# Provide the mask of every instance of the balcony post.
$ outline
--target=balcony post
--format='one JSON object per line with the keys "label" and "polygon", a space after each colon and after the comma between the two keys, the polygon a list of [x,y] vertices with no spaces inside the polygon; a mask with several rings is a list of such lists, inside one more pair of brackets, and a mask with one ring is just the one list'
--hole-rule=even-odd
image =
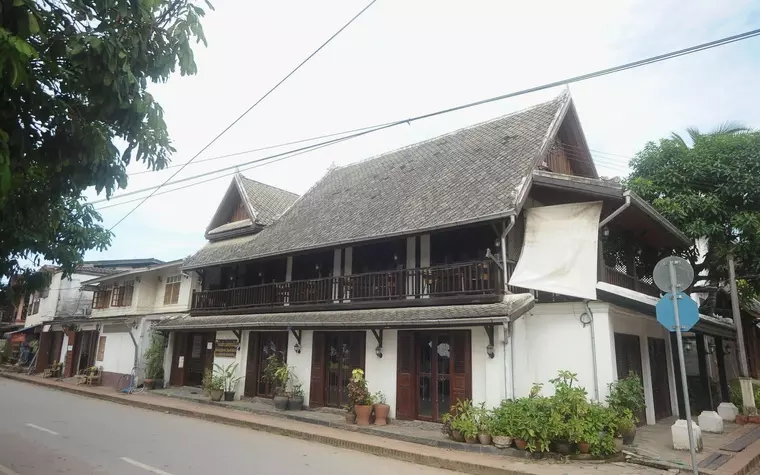
{"label": "balcony post", "polygon": [[[420,268],[425,269],[430,267],[430,234],[425,234],[420,236]],[[429,293],[430,291],[428,282],[423,280],[421,283],[420,294],[422,294],[422,298],[429,298]],[[424,279],[424,272],[421,271],[421,279]]]}
{"label": "balcony post", "polygon": [[[288,256],[286,260],[286,271],[285,282],[291,282],[292,278],[292,274],[293,258],[292,256]],[[284,299],[284,306],[288,306],[290,297],[290,287],[291,286],[287,285],[288,290],[287,294]]]}
{"label": "balcony post", "polygon": [[417,282],[419,281],[416,269],[416,237],[408,237],[406,241],[406,273],[407,277],[406,288],[407,299],[414,299],[416,294],[418,293],[417,288]]}
{"label": "balcony post", "polygon": [[341,261],[342,249],[339,248],[334,250],[333,267],[332,293],[333,303],[339,303],[341,296],[339,295],[340,289],[340,282],[342,273],[341,270]]}
{"label": "balcony post", "polygon": [[[352,273],[352,247],[348,247],[344,249],[344,254],[343,258],[344,260],[343,265],[344,269],[343,276],[350,276]],[[350,302],[351,290],[350,285],[344,286],[344,302]],[[350,280],[346,279],[346,283]]]}

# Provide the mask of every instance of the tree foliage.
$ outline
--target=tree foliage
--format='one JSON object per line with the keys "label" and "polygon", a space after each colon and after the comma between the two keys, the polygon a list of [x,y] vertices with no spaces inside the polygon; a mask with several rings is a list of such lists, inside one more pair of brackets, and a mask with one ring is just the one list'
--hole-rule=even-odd
{"label": "tree foliage", "polygon": [[117,188],[127,185],[126,165],[133,161],[143,162],[149,169],[158,170],[164,167],[173,151],[161,108],[147,90],[149,82],[164,82],[176,71],[183,75],[195,74],[196,67],[191,46],[198,42],[206,42],[200,22],[205,10],[187,0],[0,0],[0,276],[8,276],[16,272],[20,259],[36,257],[60,263],[68,273],[81,261],[85,251],[109,246],[111,234],[101,226],[99,214],[82,200],[82,192],[91,186],[109,196]]}
{"label": "tree foliage", "polygon": [[[705,261],[696,270],[708,269],[710,280],[715,283],[725,282],[727,275],[727,255],[732,252],[736,259],[738,276],[760,275],[760,189],[757,179],[760,174],[760,134],[733,124],[709,134],[690,133],[692,143],[691,148],[678,136],[648,143],[631,162],[632,173],[627,180],[627,186],[649,201],[666,217],[690,237],[696,239],[707,237],[708,243]],[[756,293],[758,280],[747,279],[748,283]]]}

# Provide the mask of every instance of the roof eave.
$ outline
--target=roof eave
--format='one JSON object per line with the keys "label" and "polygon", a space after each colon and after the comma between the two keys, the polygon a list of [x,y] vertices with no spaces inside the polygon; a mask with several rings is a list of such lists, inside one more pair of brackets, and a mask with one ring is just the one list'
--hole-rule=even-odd
{"label": "roof eave", "polygon": [[641,211],[668,231],[672,235],[674,236],[687,247],[694,246],[694,241],[687,236],[668,220],[657,211],[648,203],[631,190],[626,190],[623,194],[623,196],[629,196],[632,204]]}

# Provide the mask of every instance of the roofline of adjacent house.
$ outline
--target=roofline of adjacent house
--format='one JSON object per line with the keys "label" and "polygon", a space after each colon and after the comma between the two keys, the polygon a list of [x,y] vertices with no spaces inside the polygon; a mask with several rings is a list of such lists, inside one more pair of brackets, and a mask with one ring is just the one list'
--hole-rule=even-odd
{"label": "roofline of adjacent house", "polygon": [[115,274],[111,274],[82,282],[83,286],[98,284],[113,279],[119,279],[126,276],[142,274],[175,266],[183,264],[183,259],[180,259],[168,262],[151,266],[128,270]]}
{"label": "roofline of adjacent house", "polygon": [[[206,267],[222,265],[235,262],[239,262],[243,260],[257,260],[271,257],[280,256],[311,251],[319,249],[328,249],[342,247],[358,243],[364,243],[398,237],[418,235],[440,230],[466,225],[490,221],[497,219],[504,219],[517,215],[513,207],[503,212],[434,226],[402,231],[369,237],[361,237],[338,241],[327,244],[321,244],[306,247],[259,255],[246,259],[229,259],[212,263],[184,266],[183,265],[182,270],[193,270]],[[215,241],[215,243],[224,241]]]}

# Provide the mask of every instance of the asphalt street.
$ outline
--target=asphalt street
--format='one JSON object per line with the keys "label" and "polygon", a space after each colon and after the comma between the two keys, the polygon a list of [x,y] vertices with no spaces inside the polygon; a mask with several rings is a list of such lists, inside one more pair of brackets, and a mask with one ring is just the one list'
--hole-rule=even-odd
{"label": "asphalt street", "polygon": [[448,471],[420,466],[320,444],[110,403],[0,378],[0,475],[96,474],[135,475],[157,474],[162,475],[253,474],[380,475],[395,474],[408,475],[454,474]]}

